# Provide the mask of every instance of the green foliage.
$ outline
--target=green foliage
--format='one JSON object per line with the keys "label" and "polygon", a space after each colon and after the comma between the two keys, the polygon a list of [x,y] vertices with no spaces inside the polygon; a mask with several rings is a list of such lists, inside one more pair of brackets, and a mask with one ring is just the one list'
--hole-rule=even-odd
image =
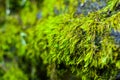
{"label": "green foliage", "polygon": [[16,68],[12,67],[11,69],[7,71],[5,75],[3,76],[3,80],[28,80],[27,76],[18,68]]}
{"label": "green foliage", "polygon": [[[119,10],[116,10],[120,3],[120,0],[111,0],[106,7],[102,9],[95,12],[91,12],[87,15],[80,14],[74,15],[78,2],[73,0],[60,0],[59,1],[55,0],[47,1],[49,0],[42,0],[41,7],[36,5],[38,1],[29,2],[31,1],[26,1],[26,3],[18,13],[13,15],[14,14],[6,15],[5,21],[3,20],[4,23],[0,24],[0,54],[1,52],[0,59],[0,79],[3,80],[46,80],[50,79],[51,80],[64,80],[68,79],[77,80],[106,80],[110,79],[110,80],[114,79],[120,68],[120,58],[119,60],[120,54],[120,44],[115,42],[115,37],[111,35],[112,29],[117,30],[115,31],[120,31],[120,14]],[[39,10],[42,12],[43,18],[39,19],[38,20],[36,16]],[[56,14],[54,11],[55,7],[57,9],[59,14]],[[20,6],[21,2],[15,2]],[[14,6],[11,2],[11,9]],[[82,0],[82,4],[86,1]],[[107,11],[111,11],[110,15]],[[68,6],[67,1],[70,2]]]}
{"label": "green foliage", "polygon": [[[120,23],[119,17],[120,13],[115,14],[110,17],[106,18],[102,16],[101,17],[101,13],[95,12],[96,13],[91,13],[91,14],[85,17],[75,18],[71,18],[70,16],[59,16],[48,19],[46,20],[48,21],[43,21],[46,23],[39,23],[34,33],[37,35],[33,44],[31,44],[37,46],[36,48],[40,54],[40,55],[43,59],[45,63],[50,63],[48,64],[54,63],[58,64],[65,63],[66,66],[70,66],[75,69],[73,72],[76,71],[74,72],[78,71],[78,74],[82,76],[79,77],[89,78],[88,77],[97,79],[102,78],[109,79],[111,75],[113,77],[114,77],[116,73],[116,69],[117,68],[119,64],[118,65],[119,51],[119,46],[116,45],[113,39],[110,35],[112,27],[113,28],[117,28],[118,31],[120,26],[116,25],[118,26],[114,25]],[[103,70],[102,69],[106,71],[99,72],[99,70]],[[63,20],[60,20],[60,17],[62,17]],[[84,73],[87,76],[83,76]],[[114,68],[113,67],[113,66],[116,67],[116,68]],[[111,73],[109,72],[110,70],[111,72]]]}

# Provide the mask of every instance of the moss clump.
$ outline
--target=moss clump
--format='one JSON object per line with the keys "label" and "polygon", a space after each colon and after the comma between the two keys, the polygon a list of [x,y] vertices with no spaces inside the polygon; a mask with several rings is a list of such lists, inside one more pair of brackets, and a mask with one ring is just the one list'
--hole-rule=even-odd
{"label": "moss clump", "polygon": [[[112,29],[120,30],[120,24],[119,26],[120,21],[119,16],[120,18],[120,12],[117,12],[113,14],[109,17],[107,17],[107,12],[103,13],[101,11],[97,11],[97,12],[90,13],[90,14],[86,16],[80,15],[79,14],[79,18],[75,18],[70,15],[66,14],[67,15],[62,15],[54,17],[50,17],[46,20],[43,21],[37,24],[40,24],[38,25],[33,33],[35,34],[34,38],[34,42],[30,45],[35,48],[37,52],[36,51],[35,55],[39,54],[43,60],[45,64],[56,64],[56,69],[62,66],[58,66],[63,63],[64,63],[64,65],[76,74],[77,73],[81,79],[114,79],[115,76],[118,71],[119,68],[118,65],[119,58],[120,48],[119,44],[115,44],[114,36],[110,36]],[[111,7],[107,6],[108,7],[104,9],[107,9]]]}
{"label": "moss clump", "polygon": [[[54,80],[64,80],[68,79],[77,80],[91,80],[96,79],[94,80],[103,79],[107,80],[110,79],[115,79],[116,74],[119,72],[120,67],[120,61],[119,57],[120,49],[119,39],[120,27],[120,18],[119,20],[120,14],[119,9],[116,8],[120,5],[120,0],[111,0],[109,4],[104,8],[98,11],[89,13],[88,15],[78,14],[79,15],[74,15],[76,9],[72,7],[79,3],[77,1],[72,5],[73,0],[70,0],[68,11],[64,12],[65,5],[63,0],[60,1],[60,5],[56,0],[51,1],[50,6],[46,2],[49,0],[45,0],[42,4],[45,5],[42,7],[43,11],[43,17],[39,21],[35,16],[31,17],[31,16],[36,14],[38,9],[34,4],[32,7],[33,11],[29,12],[29,8],[25,8],[17,15],[11,16],[7,16],[5,24],[1,24],[0,31],[0,53],[1,51],[0,60],[0,79],[6,80],[7,78],[11,79],[18,80],[18,78],[25,80],[31,79],[40,80],[45,80],[49,79]],[[56,15],[53,13],[54,8],[53,4],[59,4],[56,8],[61,11],[60,14]],[[20,20],[17,20],[18,16],[22,16]],[[46,6],[50,8],[44,10],[46,4]],[[29,0],[27,5],[30,5]],[[28,16],[25,16],[25,11]],[[28,20],[28,17],[32,18]],[[62,7],[59,6],[62,4]]]}

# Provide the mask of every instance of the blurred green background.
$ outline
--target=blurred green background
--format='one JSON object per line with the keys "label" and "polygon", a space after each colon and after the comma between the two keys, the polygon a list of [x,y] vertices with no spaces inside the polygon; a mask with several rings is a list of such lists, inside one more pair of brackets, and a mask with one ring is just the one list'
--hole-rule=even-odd
{"label": "blurred green background", "polygon": [[[114,43],[113,38],[109,37],[111,27],[116,29],[116,28],[120,27],[119,10],[118,4],[120,1],[118,0],[109,0],[112,2],[108,2],[108,0],[0,0],[0,80],[109,80],[114,80],[116,75],[119,71],[120,61],[120,47]],[[89,30],[87,27],[93,26]],[[107,25],[110,27],[102,28]],[[113,20],[113,24],[109,23]],[[90,42],[91,40],[95,43]],[[96,36],[101,36],[97,38]],[[99,10],[103,10],[103,12]],[[93,44],[95,44],[95,48]]]}

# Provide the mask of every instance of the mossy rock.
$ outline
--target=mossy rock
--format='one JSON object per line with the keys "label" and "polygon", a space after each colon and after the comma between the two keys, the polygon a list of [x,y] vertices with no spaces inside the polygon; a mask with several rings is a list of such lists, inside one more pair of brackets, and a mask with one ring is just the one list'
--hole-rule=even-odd
{"label": "mossy rock", "polygon": [[[54,17],[50,17],[46,20],[41,21],[37,26],[33,32],[33,34],[35,34],[33,43],[31,43],[32,49],[34,46],[34,50],[36,50],[35,56],[36,55],[40,55],[42,58],[45,64],[56,64],[56,66],[61,65],[59,64],[63,63],[74,72],[72,73],[77,73],[81,79],[114,79],[117,72],[118,72],[119,68],[119,63],[118,65],[120,54],[119,56],[120,51],[120,47],[118,42],[117,45],[115,41],[115,36],[111,36],[112,30],[113,29],[118,31],[119,33],[120,29],[120,24],[119,26],[120,21],[119,16],[120,18],[120,13],[119,11],[115,12],[114,9],[115,7],[107,6],[107,7],[103,9],[96,12],[90,13],[88,16],[80,15],[79,16],[74,18],[73,15],[67,14],[61,15]],[[110,7],[112,12],[114,13],[109,16],[108,17],[107,10],[108,12]],[[114,5],[120,2],[116,0],[116,2]],[[113,6],[112,3],[110,4]]]}

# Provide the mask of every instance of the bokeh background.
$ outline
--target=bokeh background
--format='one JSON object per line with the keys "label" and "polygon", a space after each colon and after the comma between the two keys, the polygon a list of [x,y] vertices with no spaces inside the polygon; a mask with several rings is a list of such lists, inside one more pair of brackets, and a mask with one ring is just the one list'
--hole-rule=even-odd
{"label": "bokeh background", "polygon": [[[93,70],[93,71],[86,75],[86,74],[81,72],[80,73],[81,69],[77,72],[76,70],[80,68],[82,64],[78,65],[71,62],[69,65],[69,59],[65,62],[59,59],[53,59],[53,63],[49,58],[51,54],[52,56],[52,54],[49,49],[53,49],[54,50],[52,51],[57,53],[55,49],[51,47],[52,48],[48,48],[49,46],[47,42],[52,41],[50,42],[54,42],[53,38],[57,40],[60,37],[56,37],[56,36],[59,32],[56,31],[62,30],[62,27],[54,30],[54,22],[56,24],[55,25],[59,25],[64,27],[63,23],[70,26],[72,24],[75,26],[77,25],[75,24],[82,25],[78,23],[78,18],[88,16],[88,15],[104,8],[108,5],[108,0],[0,0],[0,80],[82,80],[80,79],[87,80],[91,80],[96,79],[96,80],[103,76],[104,80],[110,79],[117,74],[117,71],[113,71],[119,69],[115,69],[111,70],[113,65],[108,66],[109,63],[103,67],[98,67],[94,72],[94,67],[90,69]],[[63,47],[64,48],[62,53],[66,53],[67,54],[69,52],[63,52],[68,50],[65,48],[68,47],[70,43],[66,42],[67,43],[63,43],[61,47]],[[58,34],[61,35],[66,35],[69,31],[67,28],[66,31],[61,31],[65,34]],[[58,45],[56,45],[60,41],[55,41],[56,43],[55,42],[55,48],[59,50]],[[72,23],[67,22],[67,20],[70,20],[71,18],[71,22],[75,19],[76,24]],[[115,56],[117,56],[120,51],[119,49],[116,49]],[[112,12],[108,11],[105,14],[109,15]],[[116,33],[113,29],[113,34],[117,34]],[[46,56],[47,53],[51,53],[50,55]],[[119,62],[117,64],[118,67],[120,65]],[[85,73],[88,70],[84,69]],[[89,74],[94,75],[92,76],[88,76]],[[77,56],[77,54],[73,55],[71,56]],[[61,18],[65,16],[65,18],[61,19]],[[78,34],[76,30],[76,32],[73,33]],[[40,39],[37,39],[38,35]],[[64,36],[60,38],[63,38],[67,36]],[[57,55],[55,55],[51,57],[55,57]],[[55,30],[55,35],[53,36]],[[46,37],[47,33],[49,35]],[[78,31],[82,31],[83,30],[78,30]],[[75,53],[75,50],[72,51]],[[85,20],[87,19],[83,19],[81,20]],[[53,27],[49,27],[52,25]],[[84,32],[80,34],[84,34]],[[67,58],[66,56],[65,54],[65,58]],[[74,35],[72,37],[76,35],[72,34]],[[73,45],[75,45],[74,42]],[[118,1],[120,0],[115,0]],[[83,64],[84,66],[84,61]],[[112,75],[114,76],[109,76]]]}

